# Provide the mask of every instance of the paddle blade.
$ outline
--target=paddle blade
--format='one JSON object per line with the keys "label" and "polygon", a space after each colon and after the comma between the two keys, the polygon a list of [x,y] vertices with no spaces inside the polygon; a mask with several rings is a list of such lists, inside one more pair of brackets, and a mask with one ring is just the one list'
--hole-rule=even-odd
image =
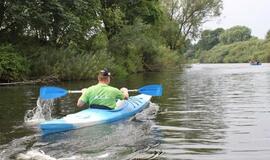
{"label": "paddle blade", "polygon": [[64,96],[68,94],[68,91],[62,88],[56,87],[41,87],[40,92],[40,97],[45,100],[59,98]]}
{"label": "paddle blade", "polygon": [[162,85],[156,84],[152,85],[148,85],[140,88],[138,90],[139,93],[155,96],[161,96],[163,91],[163,89]]}

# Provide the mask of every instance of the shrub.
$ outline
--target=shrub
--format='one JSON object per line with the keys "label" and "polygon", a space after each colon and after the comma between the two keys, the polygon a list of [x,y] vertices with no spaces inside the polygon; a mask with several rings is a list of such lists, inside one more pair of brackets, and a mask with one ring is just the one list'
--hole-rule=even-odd
{"label": "shrub", "polygon": [[22,80],[26,77],[29,70],[29,66],[25,58],[18,53],[11,45],[4,45],[0,46],[0,80],[3,81],[17,81]]}
{"label": "shrub", "polygon": [[95,53],[88,52],[79,50],[77,50],[73,47],[64,49],[50,48],[40,48],[36,54],[35,52],[35,57],[32,61],[32,74],[39,77],[42,76],[49,76],[53,75],[57,77],[61,80],[74,80],[91,79],[96,78],[97,72],[99,69],[110,66],[110,69],[116,70],[117,66],[114,63],[114,58],[105,50],[100,50]]}
{"label": "shrub", "polygon": [[173,51],[163,46],[161,46],[157,49],[159,50],[158,54],[155,58],[154,60],[154,64],[158,65],[160,69],[158,70],[164,70],[179,69],[181,68],[181,64],[185,64],[183,55],[182,55],[175,51]]}

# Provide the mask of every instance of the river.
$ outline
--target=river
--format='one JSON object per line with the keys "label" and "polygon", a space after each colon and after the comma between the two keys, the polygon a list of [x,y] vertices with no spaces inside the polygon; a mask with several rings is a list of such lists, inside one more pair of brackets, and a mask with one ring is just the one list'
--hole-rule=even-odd
{"label": "river", "polygon": [[[270,119],[270,64],[263,64],[259,66],[252,66],[248,64],[194,64],[190,67],[180,72],[147,73],[132,75],[126,79],[118,80],[114,76],[112,85],[118,87],[125,86],[133,89],[149,84],[159,83],[163,85],[164,92],[162,97],[153,97],[150,106],[134,118],[116,123],[91,127],[47,136],[41,136],[40,132],[27,127],[24,123],[25,112],[35,107],[39,92],[40,85],[26,86],[12,86],[0,87],[0,159],[6,160],[19,158],[24,159],[59,159],[63,160],[78,159],[99,159],[103,160],[116,159],[128,159],[193,160],[270,160],[270,129],[269,125]],[[74,106],[79,95],[72,94],[57,100],[53,108],[53,117],[59,117],[79,111]],[[95,81],[87,82],[77,81],[79,82],[64,82],[56,85],[64,88],[77,90],[95,83]]]}

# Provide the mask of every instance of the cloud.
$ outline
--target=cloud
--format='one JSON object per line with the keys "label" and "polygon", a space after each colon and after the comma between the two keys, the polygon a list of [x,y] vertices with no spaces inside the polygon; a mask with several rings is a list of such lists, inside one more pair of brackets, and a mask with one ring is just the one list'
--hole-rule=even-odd
{"label": "cloud", "polygon": [[270,30],[270,20],[269,22],[270,9],[269,11],[270,1],[268,0],[223,0],[224,6],[221,16],[211,21],[210,21],[203,25],[203,29],[214,29],[220,27],[227,29],[236,25],[240,25],[249,27],[252,31],[252,35],[256,36],[260,38],[264,38],[268,30]]}

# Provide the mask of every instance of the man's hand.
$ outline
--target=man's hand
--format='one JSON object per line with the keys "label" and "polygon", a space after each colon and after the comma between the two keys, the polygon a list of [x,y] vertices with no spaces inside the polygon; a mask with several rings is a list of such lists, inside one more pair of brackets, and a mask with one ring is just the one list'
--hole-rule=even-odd
{"label": "man's hand", "polygon": [[83,95],[87,90],[87,88],[84,88],[81,90],[82,92]]}
{"label": "man's hand", "polygon": [[81,100],[79,99],[77,103],[77,107],[79,107],[80,108],[85,106],[85,103]]}
{"label": "man's hand", "polygon": [[124,87],[119,90],[122,91],[124,95],[124,99],[128,99],[129,96],[128,89]]}

